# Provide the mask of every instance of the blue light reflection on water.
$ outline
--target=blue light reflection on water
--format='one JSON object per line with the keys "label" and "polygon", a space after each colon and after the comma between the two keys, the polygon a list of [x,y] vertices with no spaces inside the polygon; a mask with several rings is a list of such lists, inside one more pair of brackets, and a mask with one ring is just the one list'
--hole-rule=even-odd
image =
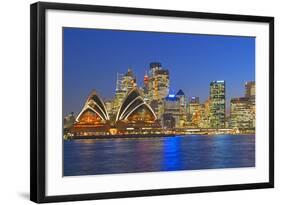
{"label": "blue light reflection on water", "polygon": [[84,175],[105,174],[162,171],[191,170],[221,168],[252,167],[255,166],[255,135],[223,135],[215,136],[189,135],[187,136],[178,136],[158,138],[111,139],[105,139],[96,140],[92,139],[84,140],[80,140],[64,141],[64,176]]}
{"label": "blue light reflection on water", "polygon": [[180,170],[182,166],[181,167],[181,162],[180,157],[181,159],[181,155],[180,148],[181,150],[180,143],[180,142],[182,138],[178,137],[169,138],[171,137],[164,139],[163,154],[163,163],[161,169],[161,170],[166,171],[176,170]]}

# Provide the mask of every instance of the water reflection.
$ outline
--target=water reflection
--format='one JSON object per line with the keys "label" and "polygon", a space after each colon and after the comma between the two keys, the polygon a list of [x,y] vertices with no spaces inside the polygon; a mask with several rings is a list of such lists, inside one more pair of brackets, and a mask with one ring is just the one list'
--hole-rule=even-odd
{"label": "water reflection", "polygon": [[166,138],[164,139],[163,156],[163,161],[162,165],[161,170],[167,171],[172,170],[180,170],[182,166],[181,165],[181,150],[180,152],[181,145],[180,147],[181,142],[181,138],[177,137],[172,137],[174,138]]}
{"label": "water reflection", "polygon": [[225,135],[215,136],[190,135],[186,136],[178,136],[159,138],[125,139],[118,139],[94,140],[95,139],[64,141],[64,176],[84,175],[105,174],[162,171],[189,170],[219,168],[249,167],[255,166],[255,137],[251,135],[243,135],[239,136]]}

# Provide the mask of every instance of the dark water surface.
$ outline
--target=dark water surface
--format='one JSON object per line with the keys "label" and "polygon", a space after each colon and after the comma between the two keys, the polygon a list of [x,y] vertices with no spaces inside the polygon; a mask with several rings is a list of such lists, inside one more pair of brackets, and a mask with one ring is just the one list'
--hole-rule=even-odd
{"label": "dark water surface", "polygon": [[190,170],[224,168],[251,167],[255,166],[255,135],[219,135],[215,136],[193,135],[186,136],[178,136],[158,138],[111,139],[87,139],[64,141],[64,176],[87,175],[104,174],[161,171]]}

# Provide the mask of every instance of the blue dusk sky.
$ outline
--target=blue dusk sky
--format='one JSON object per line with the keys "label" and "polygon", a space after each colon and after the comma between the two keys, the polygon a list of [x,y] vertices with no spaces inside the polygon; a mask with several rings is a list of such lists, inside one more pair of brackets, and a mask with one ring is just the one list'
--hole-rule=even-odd
{"label": "blue dusk sky", "polygon": [[91,29],[69,28],[64,28],[63,33],[63,87],[64,93],[63,98],[64,116],[72,112],[77,115],[82,108],[89,94],[95,89],[104,100],[113,98],[116,85],[116,73],[124,73],[131,67],[137,79],[138,86],[142,86],[145,72],[149,70],[149,64],[152,62],[160,62],[165,69],[169,69],[170,75],[170,94],[176,93],[179,89],[183,90],[187,97],[194,96],[200,97],[200,102],[204,102],[209,97],[209,85],[211,81],[218,80],[226,80],[226,91],[227,109],[229,109],[229,102],[232,97],[239,97],[244,95],[244,86],[245,82],[255,80],[255,37],[249,37],[208,35],[167,33],[132,31],[126,31]]}

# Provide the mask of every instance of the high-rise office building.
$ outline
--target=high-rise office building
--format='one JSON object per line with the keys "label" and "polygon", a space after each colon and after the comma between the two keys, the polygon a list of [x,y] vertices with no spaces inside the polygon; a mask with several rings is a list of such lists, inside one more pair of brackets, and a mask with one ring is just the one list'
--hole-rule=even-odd
{"label": "high-rise office building", "polygon": [[[161,63],[156,62],[150,63],[149,73],[148,78],[148,100],[150,104],[153,100],[159,100],[156,97],[158,92],[158,88],[157,84],[155,80],[155,72],[158,70],[162,69],[162,67]],[[155,105],[155,102],[154,103]]]}
{"label": "high-rise office building", "polygon": [[162,119],[161,118],[164,112],[163,103],[163,101],[152,100],[150,103],[151,108],[153,109],[158,119]]}
{"label": "high-rise office building", "polygon": [[183,127],[187,124],[187,100],[184,92],[180,89],[175,96],[179,98],[180,104],[180,126]]}
{"label": "high-rise office building", "polygon": [[225,128],[225,115],[226,109],[225,90],[225,81],[212,81],[210,84],[210,127],[215,128]]}
{"label": "high-rise office building", "polygon": [[193,115],[199,111],[200,105],[199,101],[199,97],[192,96],[194,97],[190,97],[188,105],[187,114],[187,119],[189,123],[189,126],[194,127],[194,120],[193,120],[195,116]]}
{"label": "high-rise office building", "polygon": [[143,79],[143,90],[146,92],[148,92],[149,84],[149,78],[146,72]]}
{"label": "high-rise office building", "polygon": [[250,81],[245,83],[245,97],[236,98],[232,98],[231,100],[230,121],[230,127],[234,129],[241,130],[245,132],[245,130],[250,130],[255,128],[255,83],[254,81]]}
{"label": "high-rise office building", "polygon": [[188,113],[191,117],[193,114],[194,113],[199,110],[200,104],[199,97],[196,97],[194,96],[190,98],[188,106]]}
{"label": "high-rise office building", "polygon": [[168,95],[169,91],[169,72],[167,69],[163,69],[161,63],[157,62],[152,62],[154,63],[150,63],[150,69],[149,67],[148,77],[147,74],[144,78],[144,89],[145,93],[144,97],[146,102],[150,104],[159,119],[162,119],[162,116],[164,112],[164,106],[163,102],[164,98]]}
{"label": "high-rise office building", "polygon": [[115,92],[115,96],[112,110],[114,114],[118,110],[124,99],[127,93],[135,87],[136,87],[136,79],[131,69],[129,68],[127,72],[125,74],[121,74],[117,73],[116,88]]}
{"label": "high-rise office building", "polygon": [[250,82],[246,82],[245,85],[245,97],[250,99],[248,100],[251,102],[251,106],[252,106],[254,110],[255,108],[255,81],[248,81]]}
{"label": "high-rise office building", "polygon": [[184,114],[186,114],[187,110],[187,100],[184,92],[180,89],[177,93],[176,96],[179,98],[180,102],[180,112]]}
{"label": "high-rise office building", "polygon": [[104,104],[110,118],[112,118],[112,117],[114,114],[114,102],[112,100],[108,100],[104,102]]}
{"label": "high-rise office building", "polygon": [[122,76],[120,81],[121,83],[120,85],[120,89],[127,92],[129,91],[136,86],[136,79],[131,69],[129,68],[127,72]]}
{"label": "high-rise office building", "polygon": [[200,104],[199,99],[198,97],[196,101],[190,101],[191,107],[191,114],[188,116],[190,117],[189,120],[190,124],[188,124],[192,127],[201,128],[209,128],[210,126],[210,119],[209,121],[210,113],[210,101],[209,99],[204,102],[205,103]]}
{"label": "high-rise office building", "polygon": [[202,114],[201,124],[200,127],[203,128],[209,128],[210,126],[210,112],[211,102],[209,97],[204,103],[205,104],[202,104],[203,113]]}
{"label": "high-rise office building", "polygon": [[189,102],[192,103],[199,103],[200,102],[199,97],[193,96],[191,97],[190,98]]}
{"label": "high-rise office building", "polygon": [[167,69],[163,69],[161,63],[155,62],[150,64],[150,67],[148,79],[148,96],[150,103],[152,100],[161,101],[168,95],[169,91],[169,72]]}
{"label": "high-rise office building", "polygon": [[255,97],[255,82],[253,81],[248,81],[250,82],[246,82],[245,85],[245,97],[251,98]]}
{"label": "high-rise office building", "polygon": [[241,97],[239,98],[233,98],[231,99],[230,122],[230,126],[231,128],[240,129],[250,129],[255,127],[255,108],[252,103],[249,97]]}
{"label": "high-rise office building", "polygon": [[155,71],[154,82],[154,89],[155,93],[154,94],[154,98],[157,100],[161,100],[167,96],[169,92],[169,71],[166,69],[163,69]]}
{"label": "high-rise office building", "polygon": [[157,62],[152,62],[151,64],[150,62],[149,76],[154,76],[155,75],[155,71],[162,69],[162,67],[161,63]]}
{"label": "high-rise office building", "polygon": [[[181,127],[180,118],[181,114],[180,113],[180,98],[175,95],[169,94],[164,100],[164,113],[162,117],[163,123],[162,123],[164,127],[177,128]],[[171,120],[173,123],[174,127],[170,127],[171,125]]]}

